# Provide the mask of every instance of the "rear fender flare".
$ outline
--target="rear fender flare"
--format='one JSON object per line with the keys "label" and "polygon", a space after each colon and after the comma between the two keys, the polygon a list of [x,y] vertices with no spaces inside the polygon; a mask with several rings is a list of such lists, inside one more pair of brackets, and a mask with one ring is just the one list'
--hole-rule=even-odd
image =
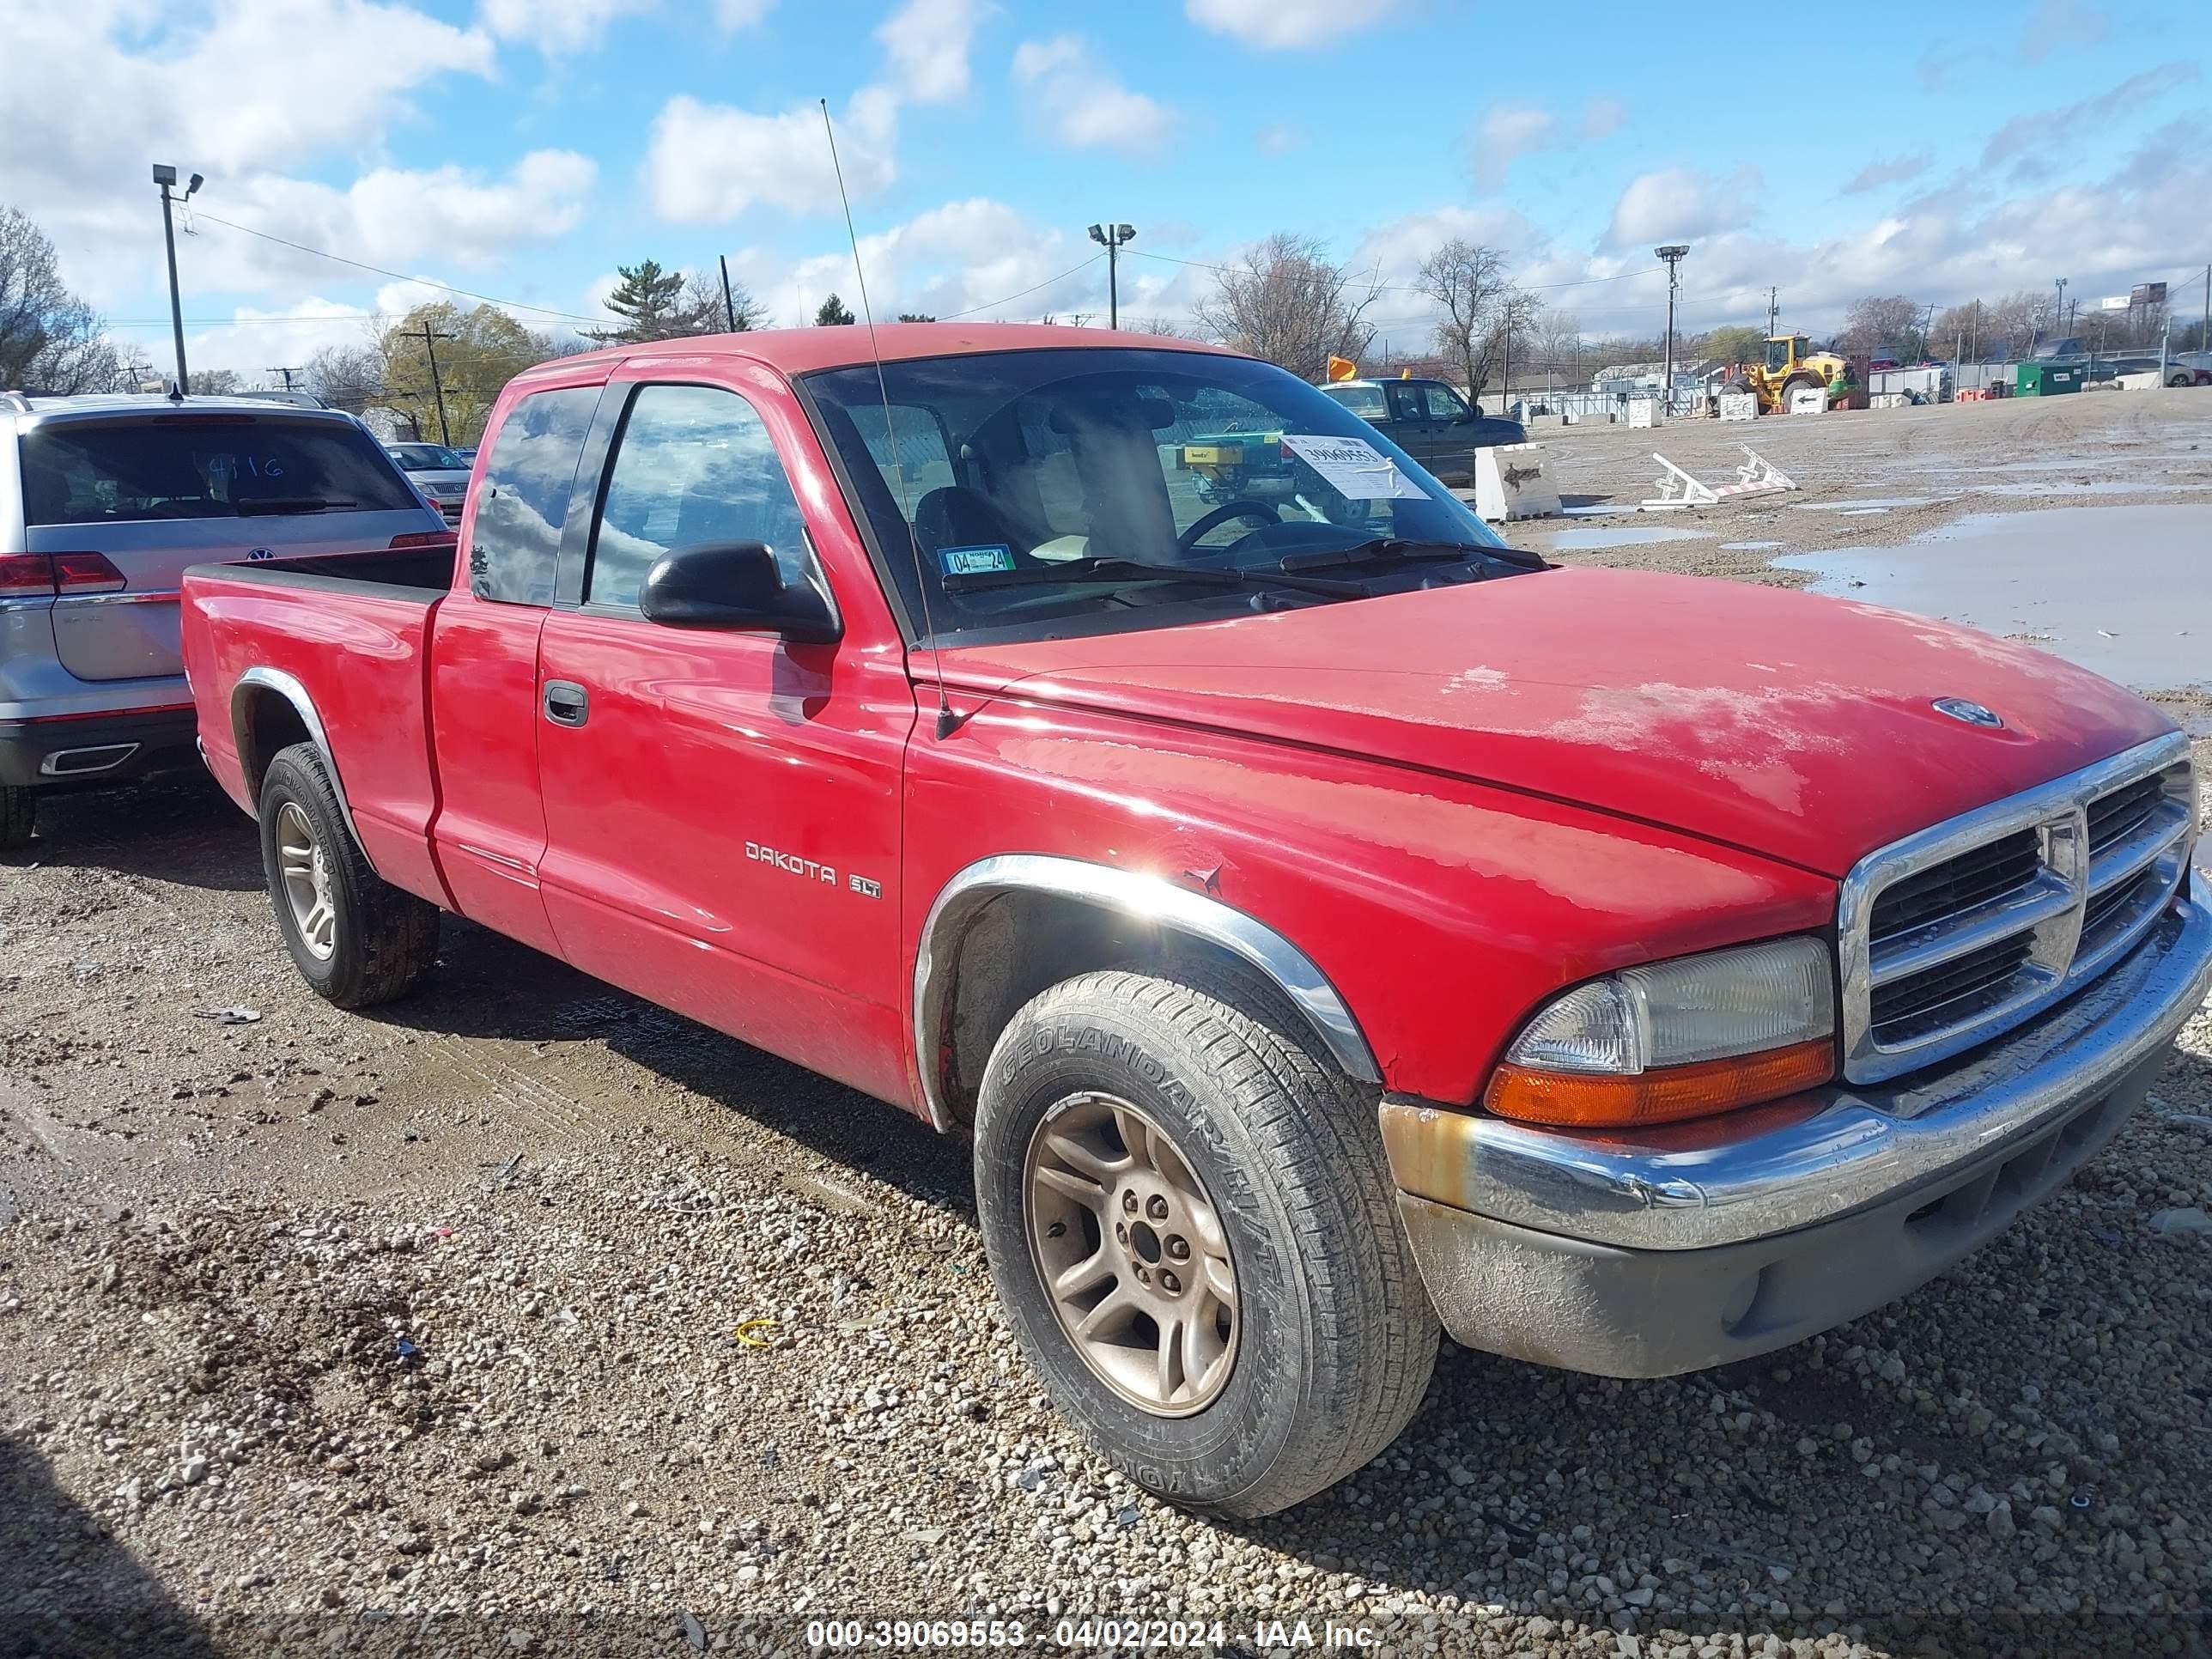
{"label": "rear fender flare", "polygon": [[1032,891],[1119,913],[1163,932],[1204,942],[1244,961],[1282,993],[1347,1077],[1377,1085],[1382,1077],[1369,1044],[1341,996],[1315,963],[1288,939],[1263,922],[1218,900],[1154,875],[1054,855],[1018,854],[987,858],[964,867],[939,893],[923,925],[916,954],[914,984],[914,1028],[922,1101],[930,1121],[942,1131],[953,1126],[942,1055],[962,936],[988,904],[1009,892]]}
{"label": "rear fender flare", "polygon": [[307,690],[294,675],[260,664],[246,669],[234,684],[231,696],[231,714],[234,738],[245,784],[258,815],[259,785],[273,757],[258,754],[252,715],[257,697],[274,696],[289,705],[323,756],[342,817],[356,846],[374,869],[351,811],[339,763],[328,738],[326,729]]}

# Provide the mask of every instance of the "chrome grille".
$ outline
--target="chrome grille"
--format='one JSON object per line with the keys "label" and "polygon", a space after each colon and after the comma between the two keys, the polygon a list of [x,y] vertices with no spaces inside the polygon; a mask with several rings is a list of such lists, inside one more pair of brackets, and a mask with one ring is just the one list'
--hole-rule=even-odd
{"label": "chrome grille", "polygon": [[2045,786],[1911,836],[1864,858],[1844,881],[1838,916],[1845,1076],[1856,1082],[1878,1081],[1935,1062],[2002,1033],[2105,970],[2139,939],[2180,884],[2195,821],[2195,791],[2185,739],[2173,733]]}

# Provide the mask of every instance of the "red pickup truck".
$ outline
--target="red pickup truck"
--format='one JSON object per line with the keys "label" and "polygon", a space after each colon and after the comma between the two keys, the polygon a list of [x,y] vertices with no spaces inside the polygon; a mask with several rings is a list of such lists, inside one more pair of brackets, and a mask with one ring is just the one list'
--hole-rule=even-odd
{"label": "red pickup truck", "polygon": [[1538,1363],[1629,1377],[1704,1368],[1790,1344],[1918,1286],[2061,1184],[2133,1111],[2212,980],[2212,923],[2190,868],[2197,792],[2185,739],[2145,702],[2034,650],[1925,619],[1769,588],[1631,572],[1553,568],[1505,545],[1388,439],[1287,373],[1211,347],[1079,329],[928,325],[823,328],[616,348],[532,368],[499,398],[452,554],[403,550],[193,568],[184,580],[184,647],[207,763],[259,828],[278,928],[308,982],[346,1007],[399,996],[428,967],[446,909],[973,1139],[981,1228],[1008,1318],[1053,1397],[1110,1460],[1153,1492],[1219,1514],[1264,1515],[1335,1482],[1390,1442],[1422,1399],[1441,1324],[1461,1343]]}

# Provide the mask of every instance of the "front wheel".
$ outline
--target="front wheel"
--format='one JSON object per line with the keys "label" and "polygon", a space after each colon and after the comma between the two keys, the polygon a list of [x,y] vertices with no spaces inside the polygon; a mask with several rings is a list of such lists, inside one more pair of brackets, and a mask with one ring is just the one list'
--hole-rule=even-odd
{"label": "front wheel", "polygon": [[439,925],[437,908],[384,881],[368,863],[343,817],[321,750],[310,743],[284,748],[271,762],[262,787],[258,813],[265,874],[278,925],[298,970],[317,993],[340,1007],[362,1008],[392,1000],[410,989],[434,958]]}
{"label": "front wheel", "polygon": [[1398,1435],[1420,1401],[1437,1354],[1437,1324],[1398,1222],[1371,1099],[1316,1055],[1296,1017],[1236,976],[1191,963],[1171,979],[1123,970],[1091,974],[1048,988],[1018,1012],[998,1041],[982,1082],[975,1138],[979,1212],[991,1268],[1019,1342],[1060,1408],[1109,1463],[1160,1498],[1212,1514],[1258,1517],[1294,1504],[1359,1468]]}

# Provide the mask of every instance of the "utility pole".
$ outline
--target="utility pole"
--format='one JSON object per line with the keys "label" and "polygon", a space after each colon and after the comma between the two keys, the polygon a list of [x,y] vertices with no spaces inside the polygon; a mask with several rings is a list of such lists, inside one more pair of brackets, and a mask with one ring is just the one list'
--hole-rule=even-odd
{"label": "utility pole", "polygon": [[170,192],[177,181],[178,173],[173,166],[154,163],[151,173],[161,195],[172,310],[176,368],[175,390],[179,397],[189,393],[172,209],[172,201],[187,201],[204,182],[201,174],[192,173],[182,197],[173,198]]}
{"label": "utility pole", "polygon": [[1776,334],[1778,315],[1778,288],[1771,286],[1767,335],[1771,338]]}
{"label": "utility pole", "polygon": [[2054,315],[2054,333],[2057,337],[2063,337],[2069,331],[2065,295],[2068,279],[2062,277],[2056,280],[2057,302]]}
{"label": "utility pole", "polygon": [[1118,290],[1117,258],[1119,247],[1133,239],[1136,228],[1128,223],[1094,223],[1088,228],[1089,238],[1106,247],[1109,270],[1109,328],[1118,328]]}
{"label": "utility pole", "polygon": [[732,332],[738,331],[733,302],[732,285],[727,270],[726,256],[718,255],[728,331]]}
{"label": "utility pole", "polygon": [[419,331],[425,342],[428,367],[433,383],[434,395],[439,422],[441,445],[450,446],[450,437],[438,366],[434,354],[434,342],[456,337],[453,334],[435,332],[430,324],[425,323]]}
{"label": "utility pole", "polygon": [[283,377],[283,390],[289,392],[294,389],[294,376],[306,373],[304,368],[290,367],[270,367],[266,372],[277,374]]}
{"label": "utility pole", "polygon": [[1654,249],[1655,255],[1667,264],[1668,282],[1668,306],[1663,365],[1662,409],[1671,411],[1674,370],[1676,303],[1679,292],[1679,264],[1689,251],[1687,245],[1665,245]]}

